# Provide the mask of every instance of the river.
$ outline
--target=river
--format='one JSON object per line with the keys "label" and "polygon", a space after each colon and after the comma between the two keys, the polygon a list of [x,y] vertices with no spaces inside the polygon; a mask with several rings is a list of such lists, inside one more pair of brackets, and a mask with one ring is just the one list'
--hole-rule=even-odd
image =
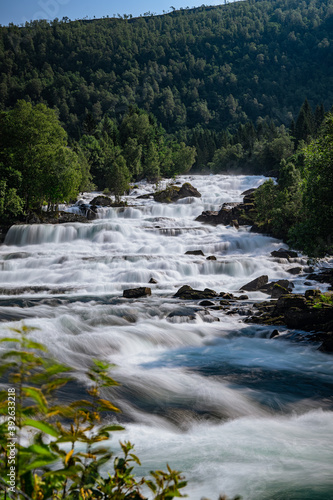
{"label": "river", "polygon": [[[287,271],[291,266],[307,266],[307,258],[302,256],[292,262],[272,258],[269,253],[283,246],[279,240],[250,232],[248,228],[214,227],[195,222],[195,218],[204,210],[217,210],[224,202],[241,200],[243,191],[261,184],[265,178],[257,176],[182,176],[177,182],[190,181],[202,194],[202,198],[187,198],[173,204],[156,203],[153,199],[136,199],[138,195],[153,192],[154,186],[140,182],[127,198],[128,208],[101,208],[97,219],[88,224],[79,224],[18,226],[11,228],[0,250],[1,312],[0,336],[8,336],[8,327],[23,324],[38,327],[32,338],[44,343],[57,359],[76,368],[79,381],[93,358],[103,358],[115,364],[112,375],[122,386],[106,390],[105,395],[122,409],[121,421],[125,422],[126,430],[113,436],[109,445],[116,450],[119,439],[132,441],[143,465],[139,472],[146,475],[152,469],[171,467],[184,472],[188,481],[186,492],[191,500],[198,500],[203,496],[216,500],[221,492],[230,496],[240,494],[244,500],[333,500],[333,411],[332,398],[333,376],[332,356],[317,351],[317,346],[285,339],[287,331],[281,326],[279,338],[269,339],[274,327],[246,324],[240,314],[227,314],[221,310],[206,310],[195,302],[172,298],[176,291],[185,284],[197,289],[207,288],[236,294],[242,285],[263,274],[268,274],[270,280],[285,278],[294,281],[296,293],[312,287],[304,284],[306,275],[292,276]],[[153,295],[138,299],[122,298],[123,289],[150,285]],[[245,306],[268,297],[259,292],[251,292]],[[205,256],[184,254],[189,250],[202,250]],[[147,285],[151,277],[158,283]],[[86,194],[84,198],[88,200],[95,196]],[[212,254],[217,260],[206,260]]]}

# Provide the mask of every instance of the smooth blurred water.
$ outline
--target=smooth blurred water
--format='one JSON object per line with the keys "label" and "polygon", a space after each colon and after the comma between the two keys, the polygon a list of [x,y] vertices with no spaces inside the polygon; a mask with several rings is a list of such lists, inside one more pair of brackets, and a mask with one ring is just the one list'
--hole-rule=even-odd
{"label": "smooth blurred water", "polygon": [[[318,346],[292,342],[283,338],[287,331],[280,326],[280,338],[268,339],[274,327],[245,324],[241,315],[227,315],[221,310],[206,310],[195,302],[172,298],[180,286],[187,284],[195,288],[237,293],[241,286],[262,274],[267,274],[270,280],[285,278],[294,282],[296,292],[307,290],[306,275],[292,276],[286,271],[291,267],[307,265],[307,258],[302,256],[289,262],[272,258],[270,252],[283,246],[279,240],[248,232],[250,228],[214,227],[195,222],[195,218],[204,210],[218,210],[224,202],[241,200],[243,191],[261,184],[265,178],[252,176],[184,176],[178,182],[190,181],[202,194],[202,198],[188,198],[173,204],[158,204],[151,199],[137,199],[136,196],[154,191],[154,186],[141,183],[127,198],[129,208],[99,208],[98,219],[88,224],[16,226],[9,231],[4,245],[0,247],[0,336],[8,336],[8,326],[18,326],[20,322],[40,328],[32,334],[35,339],[44,342],[56,358],[76,368],[80,379],[93,358],[103,358],[117,365],[112,374],[121,384],[120,388],[104,390],[106,395],[123,410],[120,420],[126,422],[126,431],[113,437],[110,445],[117,449],[117,439],[129,439],[134,442],[146,473],[167,463],[184,472],[189,482],[187,492],[190,499],[199,500],[202,495],[216,500],[221,492],[232,496],[240,493],[245,500],[333,500],[333,482],[331,472],[333,463],[332,358],[316,350]],[[131,300],[122,298],[123,289],[150,285],[152,296]],[[260,292],[251,292],[245,308],[268,297]],[[185,255],[187,250],[202,250],[205,256]],[[96,193],[84,195],[85,202],[93,198]],[[208,255],[215,255],[217,260],[205,260]],[[158,284],[147,285],[152,277]],[[69,211],[79,212],[77,205]]]}

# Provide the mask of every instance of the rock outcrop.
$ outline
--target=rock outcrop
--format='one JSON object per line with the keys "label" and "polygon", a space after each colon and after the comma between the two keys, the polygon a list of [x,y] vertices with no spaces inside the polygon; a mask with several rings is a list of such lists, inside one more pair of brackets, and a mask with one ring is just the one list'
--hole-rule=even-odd
{"label": "rock outcrop", "polygon": [[130,289],[125,289],[123,292],[123,297],[128,298],[137,298],[145,296],[151,295],[151,288],[147,287],[138,287],[140,288]]}
{"label": "rock outcrop", "polygon": [[196,290],[191,287],[188,285],[183,285],[176,293],[174,296],[176,299],[176,297],[182,299],[191,300],[206,299],[210,299],[214,298],[218,296],[218,293],[215,291],[207,288],[203,290]]}
{"label": "rock outcrop", "polygon": [[253,225],[256,217],[256,212],[254,202],[254,190],[249,190],[249,193],[245,195],[242,203],[233,203],[235,202],[224,203],[220,211],[205,211],[195,219],[197,221],[212,225],[217,225],[221,224],[226,225],[231,225],[237,228],[241,225]]}
{"label": "rock outcrop", "polygon": [[263,275],[259,277],[246,284],[240,288],[240,290],[249,291],[255,291],[259,290],[263,287],[268,283],[268,277],[267,275]]}
{"label": "rock outcrop", "polygon": [[333,305],[332,294],[328,293],[322,293],[318,290],[308,290],[305,295],[299,294],[294,294],[282,295],[277,301],[263,302],[254,305],[258,312],[247,320],[251,322],[272,325],[285,325],[290,328],[308,331],[316,331],[329,332],[333,330]]}
{"label": "rock outcrop", "polygon": [[181,187],[174,185],[169,186],[164,190],[154,193],[154,200],[158,202],[165,203],[170,203],[178,201],[180,199],[188,197],[201,197],[201,195],[197,189],[193,187],[190,183],[184,183]]}

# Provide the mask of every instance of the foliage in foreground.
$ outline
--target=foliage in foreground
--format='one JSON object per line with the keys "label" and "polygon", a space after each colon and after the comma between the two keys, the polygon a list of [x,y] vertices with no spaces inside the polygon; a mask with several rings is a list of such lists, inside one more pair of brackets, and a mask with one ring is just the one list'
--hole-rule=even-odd
{"label": "foliage in foreground", "polygon": [[[112,499],[117,500],[141,500],[146,498],[142,492],[142,488],[156,500],[163,500],[186,496],[179,491],[187,485],[179,471],[172,470],[167,464],[167,471],[152,471],[150,479],[142,478],[138,480],[133,471],[135,463],[140,465],[140,461],[134,453],[132,444],[128,442],[121,443],[122,455],[114,457],[109,448],[102,445],[103,441],[108,440],[110,432],[124,430],[121,426],[114,424],[101,424],[101,412],[119,412],[111,402],[101,397],[101,388],[118,385],[108,374],[109,364],[96,360],[87,374],[92,386],[87,390],[89,396],[87,400],[76,401],[66,406],[57,402],[55,398],[56,391],[70,380],[68,367],[59,364],[45,357],[46,347],[29,339],[30,328],[23,326],[22,329],[12,329],[13,336],[1,339],[2,346],[6,345],[7,349],[2,349],[0,375],[7,375],[9,383],[8,387],[15,388],[15,393],[3,389],[0,393],[0,413],[2,420],[0,427],[0,477],[5,479],[0,480],[0,498],[24,498],[36,500],[59,499],[78,500]],[[6,481],[11,466],[15,466],[16,486],[16,493],[9,489],[10,485]],[[16,455],[9,454],[8,444],[14,437],[18,438],[15,442]],[[113,458],[112,469],[106,477],[100,471]],[[15,420],[11,417],[15,405]]]}

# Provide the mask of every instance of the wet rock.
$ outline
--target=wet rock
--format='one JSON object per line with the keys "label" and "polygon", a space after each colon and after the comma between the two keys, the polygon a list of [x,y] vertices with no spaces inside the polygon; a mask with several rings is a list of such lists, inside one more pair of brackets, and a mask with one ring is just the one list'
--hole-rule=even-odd
{"label": "wet rock", "polygon": [[179,298],[188,300],[205,299],[209,299],[217,297],[218,293],[213,290],[207,288],[202,291],[203,290],[197,290],[193,289],[188,285],[184,285],[178,290],[174,296]]}
{"label": "wet rock", "polygon": [[312,282],[306,281],[305,280],[304,285],[309,286],[313,285],[312,284]]}
{"label": "wet rock", "polygon": [[151,284],[157,284],[158,283],[156,279],[152,278],[149,280],[150,285]]}
{"label": "wet rock", "polygon": [[190,250],[185,252],[185,255],[199,255],[204,256],[204,254],[202,250]]}
{"label": "wet rock", "polygon": [[313,273],[307,276],[307,279],[316,281],[322,283],[329,283],[332,288],[333,284],[333,269],[331,268],[327,268],[329,269],[324,269],[317,273]]}
{"label": "wet rock", "polygon": [[158,202],[165,203],[170,203],[178,201],[180,199],[188,197],[201,197],[201,195],[197,189],[193,187],[190,183],[185,183],[180,187],[174,185],[168,186],[165,190],[154,193],[154,200]]}
{"label": "wet rock", "polygon": [[125,289],[123,292],[123,297],[128,298],[137,298],[145,296],[151,295],[151,288],[147,287],[138,287],[140,288],[130,289]]}
{"label": "wet rock", "polygon": [[271,339],[277,336],[279,336],[279,332],[276,328],[271,334],[269,338]]}
{"label": "wet rock", "polygon": [[288,291],[292,291],[292,288],[294,288],[294,284],[288,280],[283,279],[268,283],[260,288],[260,291],[268,294],[272,294],[273,290],[276,286],[280,286]]}
{"label": "wet rock", "polygon": [[289,290],[278,284],[274,284],[271,294],[272,299],[277,299],[281,297],[283,295],[287,295],[285,294],[291,293]]}
{"label": "wet rock", "polygon": [[236,300],[248,300],[249,298],[248,296],[244,294],[245,295],[241,295],[238,297],[236,297]]}
{"label": "wet rock", "polygon": [[240,290],[249,291],[255,291],[259,290],[265,285],[268,283],[268,277],[267,275],[263,275],[259,277],[248,283],[240,288]]}
{"label": "wet rock", "polygon": [[228,306],[230,305],[230,301],[225,299],[221,300],[220,301],[220,305],[223,306]]}
{"label": "wet rock", "polygon": [[265,302],[255,305],[258,312],[247,321],[265,324],[282,324],[292,328],[310,331],[324,332],[331,331],[333,327],[333,306],[330,302],[331,294],[323,294],[317,290],[307,290],[306,295],[296,294],[282,295],[277,301]]}
{"label": "wet rock", "polygon": [[237,229],[239,229],[239,223],[237,219],[235,219],[231,221],[231,225]]}
{"label": "wet rock", "polygon": [[325,353],[333,353],[333,332],[328,332],[326,336],[323,340],[322,344],[319,348],[318,350]]}
{"label": "wet rock", "polygon": [[145,194],[137,196],[136,199],[148,199],[153,197],[153,194],[151,193],[147,193],[149,194]]}
{"label": "wet rock", "polygon": [[293,275],[297,275],[301,273],[302,269],[302,267],[292,267],[294,268],[287,269],[287,272]]}
{"label": "wet rock", "polygon": [[233,294],[225,292],[220,292],[219,297],[223,298],[225,300],[236,300],[236,298]]}
{"label": "wet rock", "polygon": [[256,188],[251,188],[247,190],[242,193],[241,192],[241,196],[246,196],[253,195],[256,190]]}
{"label": "wet rock", "polygon": [[214,303],[208,300],[204,300],[200,302],[199,305],[202,306],[207,307],[216,305]]}
{"label": "wet rock", "polygon": [[215,256],[211,255],[212,256],[209,256],[205,259],[208,260],[212,260],[216,261],[217,260]]}
{"label": "wet rock", "polygon": [[108,206],[112,206],[112,199],[107,196],[103,196],[101,195],[96,197],[92,200],[90,202],[91,205],[96,205],[104,207]]}
{"label": "wet rock", "polygon": [[197,313],[199,309],[195,308],[181,307],[173,311],[167,315],[167,319],[169,319],[179,317],[184,317],[193,320],[195,319],[196,311]]}
{"label": "wet rock", "polygon": [[297,252],[280,248],[279,250],[271,252],[271,256],[277,258],[285,258],[283,259],[297,258],[298,256]]}

